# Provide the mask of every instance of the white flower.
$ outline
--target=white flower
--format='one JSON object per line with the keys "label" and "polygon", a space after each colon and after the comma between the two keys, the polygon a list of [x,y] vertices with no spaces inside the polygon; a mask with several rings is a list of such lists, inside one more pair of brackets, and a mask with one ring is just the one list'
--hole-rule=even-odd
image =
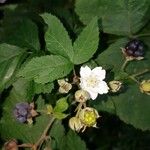
{"label": "white flower", "polygon": [[85,90],[86,91],[90,94],[90,96],[94,101],[98,95],[99,94],[103,94],[108,93],[109,87],[108,87],[106,82],[104,81],[102,80],[104,80],[106,75],[106,71],[101,68],[103,67],[97,67],[92,70],[87,66],[83,67],[81,67],[80,72],[80,85],[81,89]]}

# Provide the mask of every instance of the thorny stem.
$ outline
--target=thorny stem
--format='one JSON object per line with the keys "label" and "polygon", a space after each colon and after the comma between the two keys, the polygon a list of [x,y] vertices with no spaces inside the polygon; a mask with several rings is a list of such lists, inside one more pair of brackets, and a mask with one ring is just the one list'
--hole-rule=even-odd
{"label": "thorny stem", "polygon": [[43,132],[39,140],[35,143],[34,147],[36,147],[32,150],[37,150],[38,146],[41,145],[46,138],[47,137],[47,133],[49,130],[51,126],[55,120],[55,119],[56,118],[52,117],[47,126]]}
{"label": "thorny stem", "polygon": [[124,71],[126,66],[127,66],[127,65],[129,61],[130,60],[126,59],[123,64],[121,68],[122,71]]}
{"label": "thorny stem", "polygon": [[42,134],[38,141],[34,144],[28,143],[23,144],[19,145],[18,146],[18,147],[31,148],[33,150],[38,150],[41,145],[42,145],[44,141],[48,139],[47,133],[49,130],[51,126],[55,120],[55,119],[52,115],[52,117],[45,129]]}
{"label": "thorny stem", "polygon": [[24,148],[22,147],[27,148],[31,148],[35,145],[28,143],[30,144],[27,143],[25,144],[18,145],[18,147],[21,147]]}

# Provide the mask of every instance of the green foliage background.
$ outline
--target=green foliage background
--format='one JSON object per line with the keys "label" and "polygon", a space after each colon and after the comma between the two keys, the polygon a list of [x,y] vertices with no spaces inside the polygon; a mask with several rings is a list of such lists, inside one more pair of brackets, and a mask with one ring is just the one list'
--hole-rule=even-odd
{"label": "green foliage background", "polygon": [[[17,102],[30,102],[34,100],[38,110],[46,109],[46,104],[50,104],[55,108],[57,120],[52,127],[49,133],[52,140],[44,145],[51,145],[53,150],[88,150],[107,150],[111,149],[124,150],[148,150],[150,147],[149,141],[150,137],[150,99],[148,95],[140,92],[139,87],[135,82],[131,80],[130,75],[135,74],[145,69],[150,69],[150,27],[149,23],[150,19],[150,0],[93,0],[89,1],[85,0],[29,0],[15,1],[8,0],[6,3],[0,6],[0,90],[0,104],[1,114],[0,125],[1,147],[8,139],[18,139],[21,143],[36,142],[45,128],[50,118],[46,114],[35,118],[35,124],[31,125],[17,123],[12,114],[12,110]],[[61,96],[56,94],[57,86],[56,80],[67,76],[72,77],[73,68],[79,70],[80,66],[88,63],[89,67],[101,66],[107,70],[107,82],[115,79],[124,81],[124,90],[122,93],[100,96],[94,101],[90,101],[89,105],[95,107],[100,113],[103,118],[98,120],[98,128],[89,128],[83,133],[76,133],[70,130],[68,126],[68,120],[72,111],[72,107],[67,106],[73,101],[65,99],[59,102]],[[129,40],[137,37],[145,43],[145,56],[144,60],[130,62],[126,69],[126,73],[120,70],[125,58],[122,54],[121,50]],[[150,74],[148,73],[138,77],[138,80],[150,79]]]}

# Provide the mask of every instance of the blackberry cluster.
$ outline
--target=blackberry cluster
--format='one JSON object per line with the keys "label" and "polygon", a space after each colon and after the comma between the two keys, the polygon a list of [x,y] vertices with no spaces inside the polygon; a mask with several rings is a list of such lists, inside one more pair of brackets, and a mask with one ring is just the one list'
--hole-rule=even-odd
{"label": "blackberry cluster", "polygon": [[133,40],[130,41],[130,43],[129,41],[125,47],[125,53],[128,55],[126,56],[138,57],[142,57],[144,54],[144,43],[142,41],[135,39]]}
{"label": "blackberry cluster", "polygon": [[32,117],[32,116],[31,112],[32,108],[29,104],[24,102],[25,103],[17,103],[15,107],[13,112],[15,117],[19,122],[23,123],[27,121],[27,119]]}

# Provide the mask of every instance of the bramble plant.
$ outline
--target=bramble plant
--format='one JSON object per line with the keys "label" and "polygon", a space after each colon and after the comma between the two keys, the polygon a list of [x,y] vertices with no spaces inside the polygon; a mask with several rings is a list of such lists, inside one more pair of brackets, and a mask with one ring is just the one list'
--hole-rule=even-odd
{"label": "bramble plant", "polygon": [[[6,1],[2,1],[3,5],[0,8],[2,15],[0,25],[0,77],[1,107],[0,132],[3,150],[10,150],[27,149],[36,150],[90,150],[98,149],[89,147],[84,138],[82,134],[87,134],[91,139],[95,137],[88,133],[89,130],[99,130],[106,114],[104,112],[117,116],[123,122],[143,131],[150,130],[150,57],[150,48],[149,41],[150,37],[149,28],[149,0],[122,0],[124,1],[93,0],[89,1],[83,0],[56,2],[47,0],[44,2],[41,0],[36,1],[31,0],[22,3],[10,4]],[[107,146],[102,149],[109,149]]]}

